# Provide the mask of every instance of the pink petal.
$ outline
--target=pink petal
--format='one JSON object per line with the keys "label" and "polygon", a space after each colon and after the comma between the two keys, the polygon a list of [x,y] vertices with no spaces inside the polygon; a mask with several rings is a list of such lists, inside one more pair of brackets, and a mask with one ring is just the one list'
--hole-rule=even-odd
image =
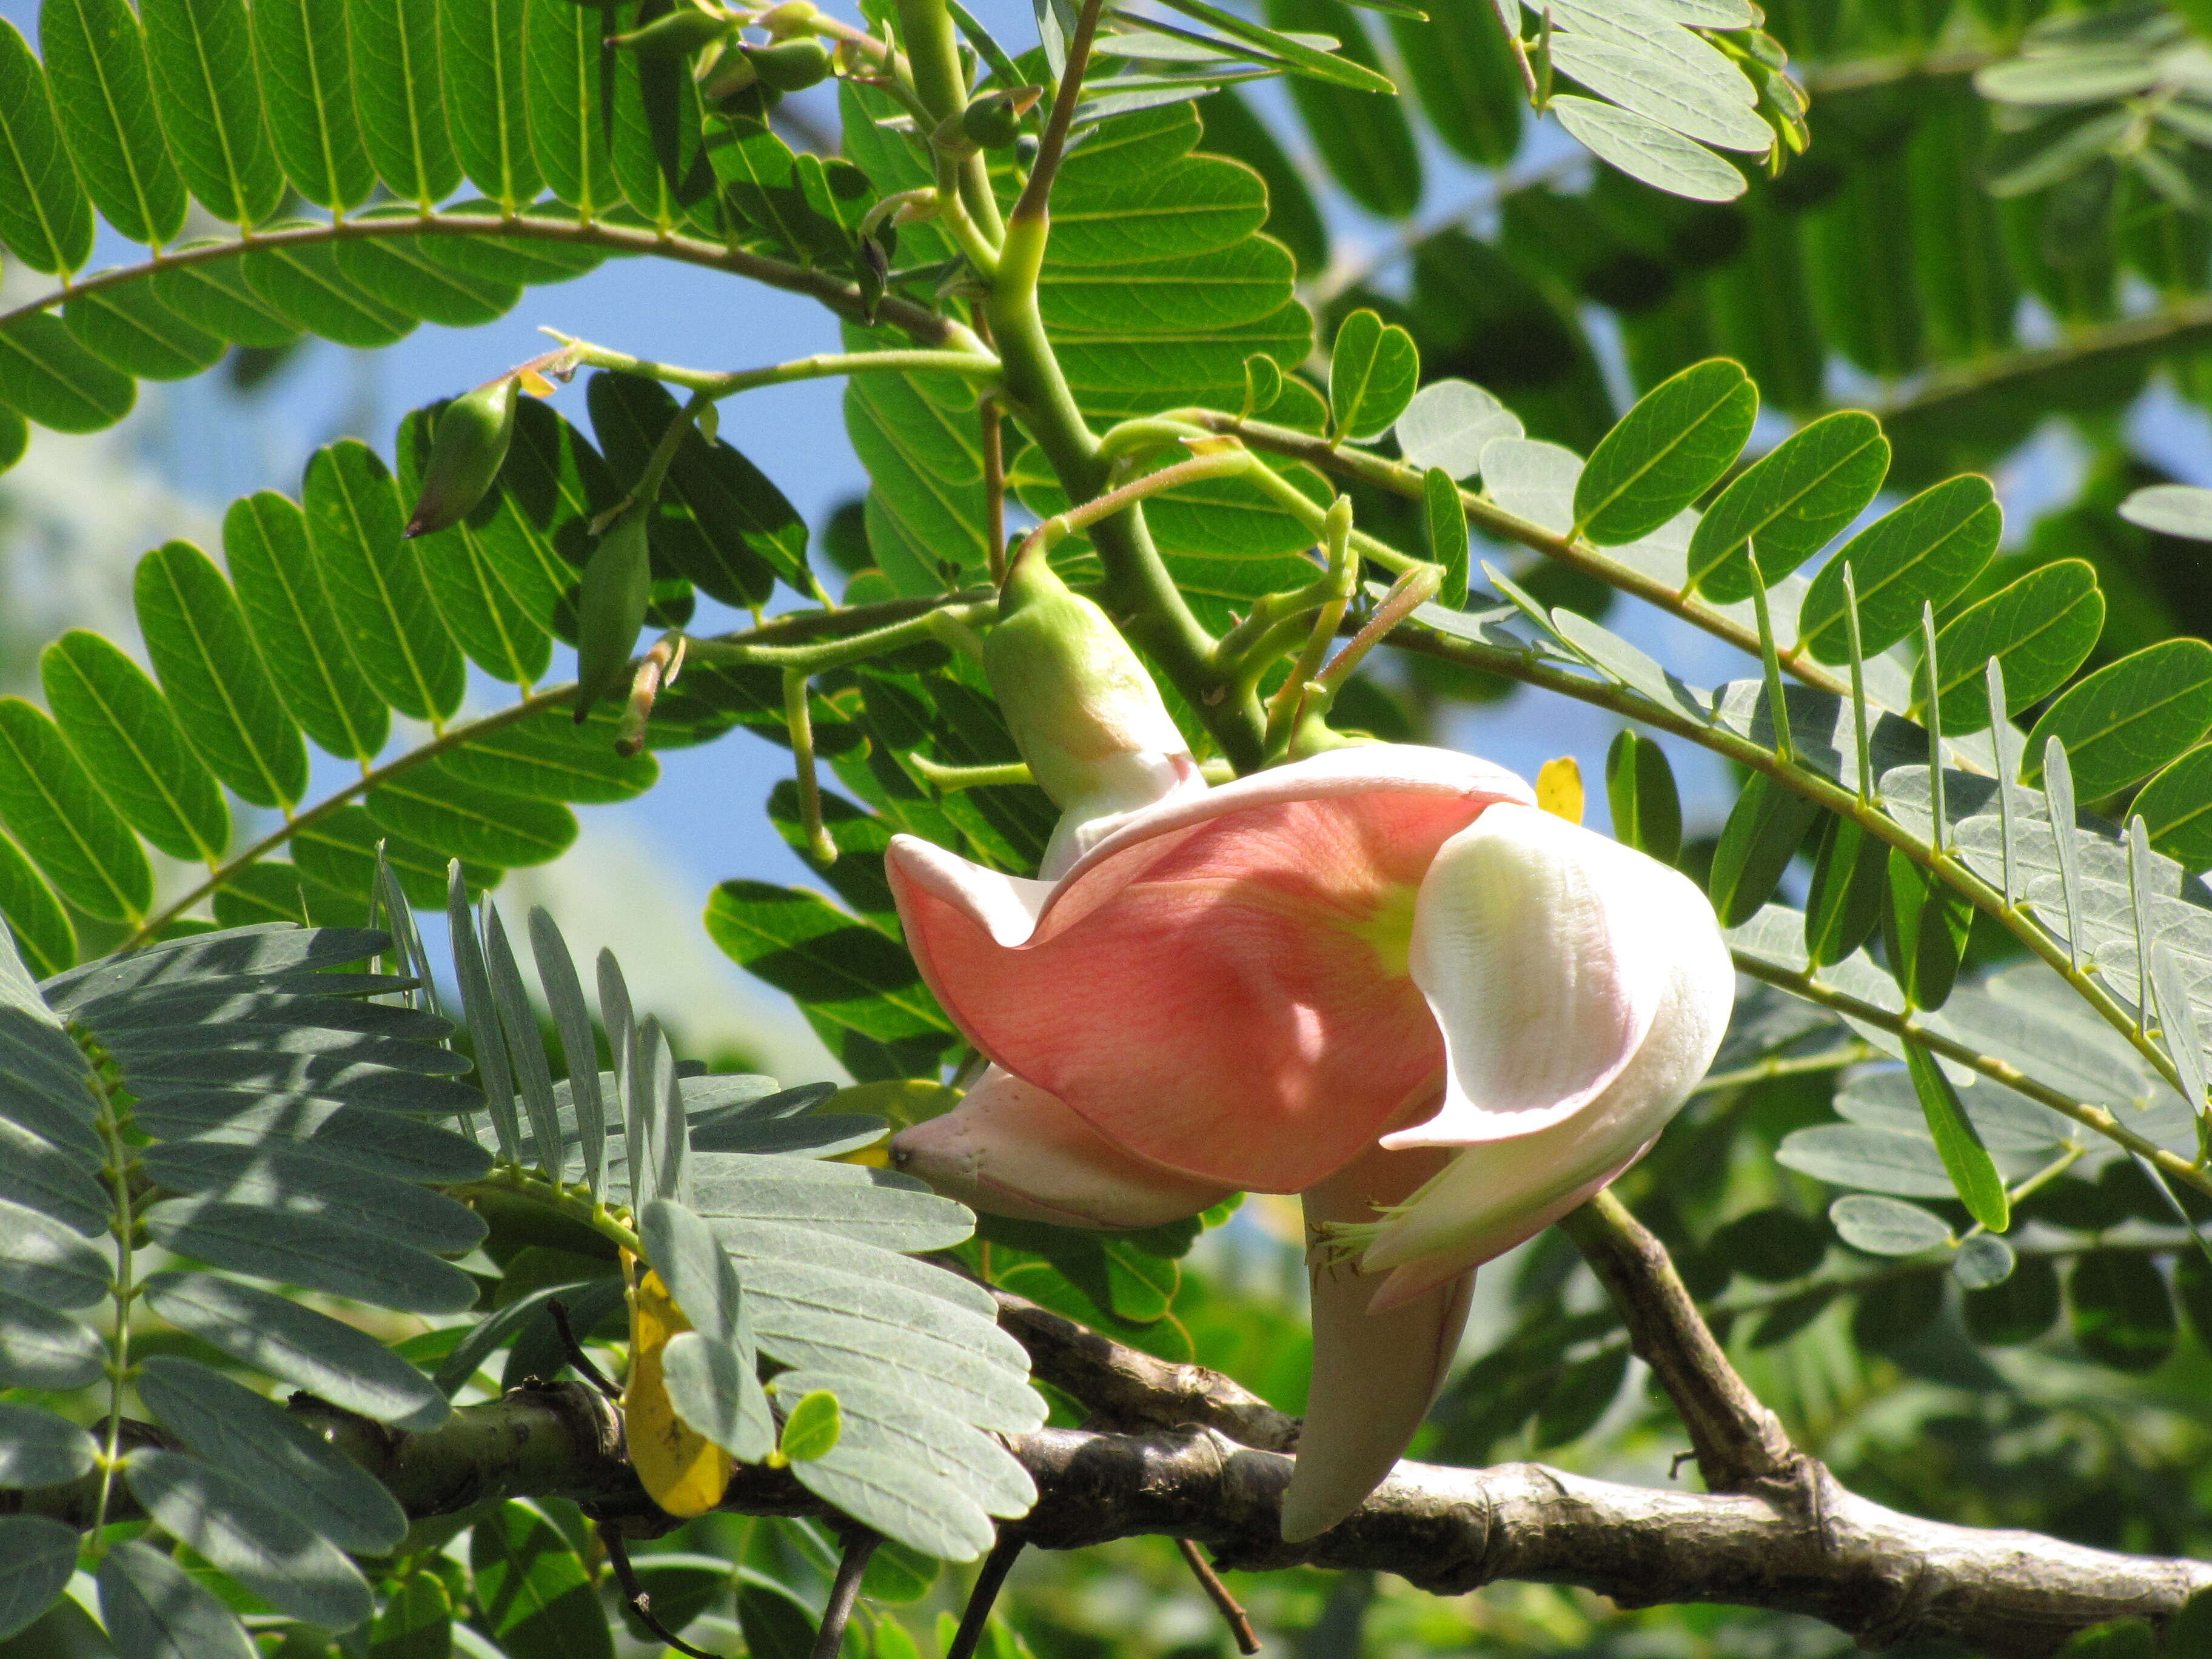
{"label": "pink petal", "polygon": [[1434,1087],[1444,1059],[1434,1018],[1392,950],[1431,856],[1493,801],[1528,799],[1526,784],[1489,764],[1440,750],[1373,744],[1333,752],[1144,811],[1080,860],[1024,930],[1034,890],[902,836],[893,841],[887,864],[910,945],[926,979],[957,1024],[994,1060],[1060,1098],[1109,1139],[1141,1158],[1212,1182],[1267,1191],[1300,1191],[1351,1159]]}
{"label": "pink petal", "polygon": [[1069,1226],[1098,1229],[1141,1229],[1182,1218],[1222,1201],[1231,1192],[1152,1165],[1115,1147],[1050,1094],[994,1066],[952,1111],[900,1132],[890,1146],[893,1166],[927,1182],[936,1191],[987,1213]]}
{"label": "pink petal", "polygon": [[[1473,1282],[1472,1273],[1463,1273],[1386,1311],[1373,1304],[1383,1281],[1348,1261],[1325,1261],[1326,1245],[1309,1252],[1315,1352],[1312,1381],[1293,1474],[1282,1505],[1282,1535],[1294,1543],[1323,1532],[1356,1510],[1389,1472],[1408,1444],[1440,1389],[1464,1326]],[[1310,1234],[1325,1223],[1370,1222],[1378,1209],[1401,1201],[1437,1173],[1448,1155],[1426,1149],[1401,1154],[1375,1150],[1303,1194]]]}

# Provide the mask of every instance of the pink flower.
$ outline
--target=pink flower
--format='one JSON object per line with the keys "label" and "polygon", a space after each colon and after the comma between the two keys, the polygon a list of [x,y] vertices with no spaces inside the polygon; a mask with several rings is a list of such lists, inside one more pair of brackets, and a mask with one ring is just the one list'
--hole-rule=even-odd
{"label": "pink flower", "polygon": [[1732,1005],[1734,974],[1709,903],[1686,878],[1642,854],[1537,809],[1523,781],[1487,763],[1437,749],[1369,744],[1336,750],[1206,791],[1188,787],[1122,816],[1053,883],[1006,877],[905,836],[892,841],[887,865],[909,943],[927,983],[994,1069],[961,1107],[894,1143],[902,1164],[982,1208],[1095,1226],[1142,1226],[1194,1212],[1236,1188],[1303,1194],[1312,1237],[1316,1365],[1304,1437],[1284,1515],[1286,1536],[1309,1536],[1347,1515],[1388,1471],[1426,1410],[1456,1345],[1473,1268],[1547,1225],[1639,1157],[1709,1064]]}

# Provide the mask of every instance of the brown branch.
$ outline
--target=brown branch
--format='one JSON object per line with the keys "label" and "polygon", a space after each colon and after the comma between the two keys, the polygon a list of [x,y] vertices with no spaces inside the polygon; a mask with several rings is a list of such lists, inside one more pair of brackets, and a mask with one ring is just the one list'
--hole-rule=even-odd
{"label": "brown branch", "polygon": [[1730,1363],[1681,1280],[1664,1247],[1610,1191],[1603,1191],[1560,1223],[1606,1289],[1626,1325],[1632,1351],[1650,1365],[1684,1420],[1706,1486],[1714,1492],[1790,1491],[1818,1498],[1826,1471],[1792,1446],[1778,1419],[1758,1400]]}
{"label": "brown branch", "polygon": [[1035,1376],[1076,1398],[1092,1411],[1094,1425],[1129,1429],[1199,1425],[1215,1430],[1237,1444],[1261,1450],[1288,1452],[1296,1449],[1300,1423],[1224,1376],[1197,1365],[1175,1363],[1130,1348],[1009,1291],[992,1289],[1000,1307],[1000,1323],[1029,1351]]}
{"label": "brown branch", "polygon": [[[1133,1435],[1051,1428],[1006,1441],[1040,1489],[1037,1507],[1001,1535],[1039,1547],[1071,1550],[1141,1534],[1193,1539],[1232,1571],[1298,1566],[1395,1572],[1422,1589],[1454,1595],[1503,1578],[1583,1586],[1628,1606],[1706,1601],[1809,1614],[1877,1646],[1917,1638],[1956,1640],[1993,1659],[2042,1659],[2076,1630],[2119,1616],[2164,1620],[2196,1590],[2212,1587],[2212,1564],[2117,1555],[2019,1531],[1974,1529],[1908,1517],[1832,1486],[1815,1516],[1756,1496],[1652,1490],[1581,1478],[1532,1463],[1474,1470],[1403,1463],[1355,1516],[1318,1538],[1291,1546],[1280,1539],[1280,1502],[1292,1466],[1287,1455],[1238,1445],[1211,1427],[1187,1426]],[[653,1509],[624,1459],[617,1411],[587,1385],[565,1382],[459,1409],[443,1429],[420,1434],[393,1431],[319,1401],[295,1397],[300,1420],[386,1481],[412,1517],[427,1519],[503,1498],[564,1496],[629,1536],[653,1535],[678,1523]],[[754,1515],[823,1515],[825,1507],[784,1470],[739,1466],[722,1507]],[[0,1495],[0,1513],[36,1512],[82,1526],[90,1518],[91,1482]],[[1203,1372],[1182,1366],[1184,1398]]]}

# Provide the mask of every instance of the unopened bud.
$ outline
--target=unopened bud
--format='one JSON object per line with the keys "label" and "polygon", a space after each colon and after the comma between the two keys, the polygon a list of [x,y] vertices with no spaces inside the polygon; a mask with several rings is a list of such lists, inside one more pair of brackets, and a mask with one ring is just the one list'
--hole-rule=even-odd
{"label": "unopened bud", "polygon": [[832,65],[830,52],[821,42],[811,38],[800,38],[770,46],[744,50],[761,85],[780,92],[798,92],[818,84],[830,75]]}
{"label": "unopened bud", "polygon": [[1012,148],[1019,134],[1021,118],[1041,96],[1042,88],[1027,87],[1009,91],[993,92],[969,104],[961,116],[961,128],[965,137],[976,147],[995,149]]}
{"label": "unopened bud", "polygon": [[881,302],[887,289],[890,270],[889,253],[884,243],[872,234],[860,238],[855,264],[857,285],[860,293],[864,322],[872,327],[875,324]]}
{"label": "unopened bud", "polygon": [[1041,547],[1033,546],[1015,561],[1001,596],[1000,620],[984,640],[983,665],[1021,754],[1037,783],[1064,812],[1042,872],[1049,878],[1060,873],[1105,832],[1106,822],[1187,787],[1204,787],[1185,743],[1144,665],[1100,606],[1069,588],[1047,563]]}
{"label": "unopened bud", "polygon": [[507,452],[514,426],[518,388],[515,377],[507,374],[452,400],[438,416],[431,453],[425,468],[422,489],[404,534],[409,538],[435,532],[459,522],[482,501],[497,476]]}
{"label": "unopened bud", "polygon": [[660,17],[632,32],[611,38],[610,44],[633,52],[644,59],[665,59],[682,58],[714,43],[738,27],[738,19],[685,5]]}
{"label": "unopened bud", "polygon": [[741,46],[734,46],[722,52],[719,57],[703,65],[697,78],[701,97],[710,103],[717,103],[741,94],[757,84],[757,76],[749,56]]}
{"label": "unopened bud", "polygon": [[788,39],[805,32],[821,12],[812,0],[784,0],[782,3],[775,6],[756,19],[756,24],[778,40]]}
{"label": "unopened bud", "polygon": [[603,535],[584,568],[578,599],[578,689],[573,714],[580,725],[598,702],[623,688],[623,673],[646,616],[652,585],[647,535],[649,506],[640,502],[625,508]]}

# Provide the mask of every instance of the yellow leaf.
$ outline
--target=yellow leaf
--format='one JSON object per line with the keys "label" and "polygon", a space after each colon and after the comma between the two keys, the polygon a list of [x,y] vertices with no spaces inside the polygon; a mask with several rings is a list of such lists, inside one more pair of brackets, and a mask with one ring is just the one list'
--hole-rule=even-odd
{"label": "yellow leaf", "polygon": [[1583,819],[1585,794],[1578,763],[1571,756],[1558,757],[1544,763],[1539,770],[1535,789],[1537,803],[1541,809],[1579,825]]}
{"label": "yellow leaf", "polygon": [[662,1356],[669,1339],[692,1328],[656,1273],[647,1271],[635,1279],[630,1297],[632,1354],[624,1403],[626,1439],[632,1464],[647,1492],[665,1511],[684,1518],[702,1514],[718,1504],[728,1482],[733,1461],[726,1453],[689,1428],[676,1416],[663,1382]]}
{"label": "yellow leaf", "polygon": [[534,369],[525,369],[519,372],[518,378],[521,389],[536,398],[549,398],[555,395],[556,388],[550,380]]}

